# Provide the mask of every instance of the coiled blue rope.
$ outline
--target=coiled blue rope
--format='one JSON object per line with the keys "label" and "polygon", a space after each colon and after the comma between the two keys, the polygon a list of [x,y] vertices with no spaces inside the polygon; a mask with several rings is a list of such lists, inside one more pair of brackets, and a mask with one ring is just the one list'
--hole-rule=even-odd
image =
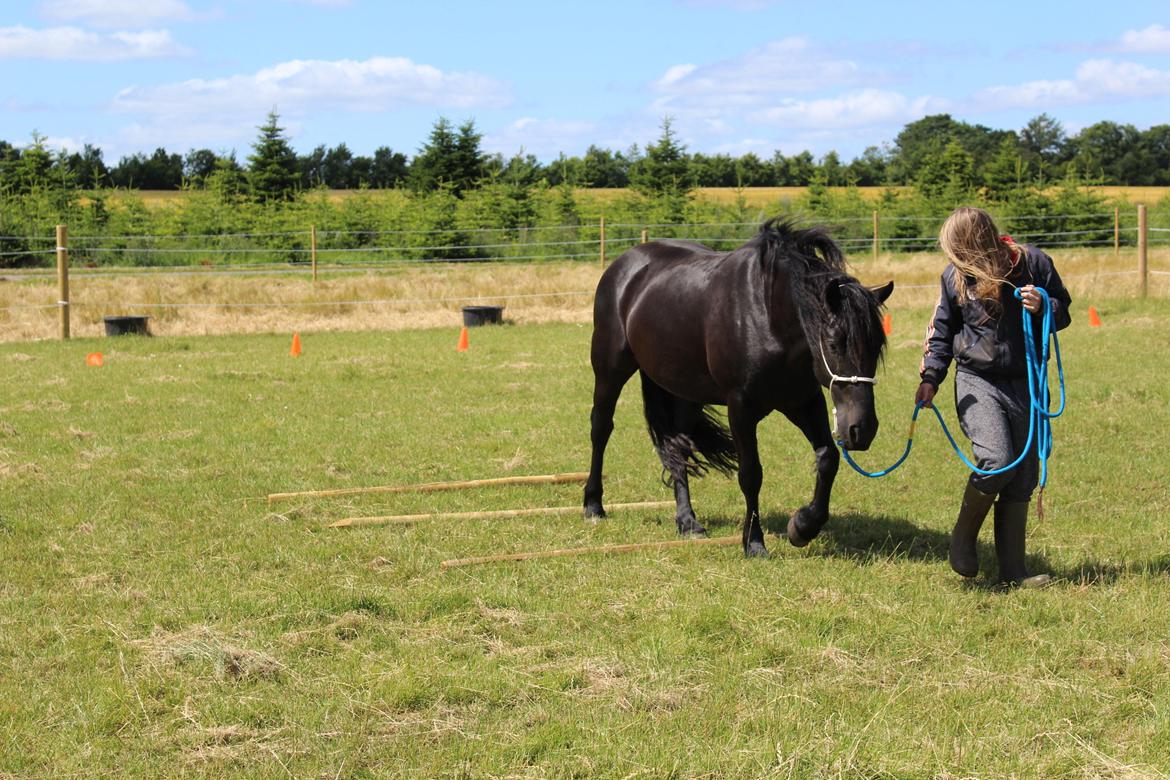
{"label": "coiled blue rope", "polygon": [[[1047,461],[1051,453],[1053,444],[1051,420],[1063,414],[1066,406],[1066,395],[1062,361],[1049,295],[1043,288],[1035,287],[1042,300],[1043,315],[1041,319],[1040,345],[1038,349],[1034,333],[1033,319],[1027,308],[1023,309],[1023,327],[1027,376],[1029,393],[1029,427],[1027,440],[1020,454],[1009,464],[993,470],[981,469],[968,458],[951,433],[936,405],[931,406],[943,431],[955,452],[964,464],[975,473],[988,476],[1004,473],[1018,466],[1028,455],[1035,440],[1040,464],[1039,487],[1043,488],[1047,479]],[[910,454],[918,416],[925,403],[919,401],[913,410],[905,450],[893,464],[882,470],[869,472],[857,464],[841,441],[837,442],[847,463],[856,471],[866,477],[873,478],[883,477],[900,467]],[[1048,362],[1053,353],[1056,359],[1060,396],[1059,408],[1054,412],[1049,409],[1050,399]],[[1013,292],[1017,300],[1021,298],[1021,291],[1017,289]]]}

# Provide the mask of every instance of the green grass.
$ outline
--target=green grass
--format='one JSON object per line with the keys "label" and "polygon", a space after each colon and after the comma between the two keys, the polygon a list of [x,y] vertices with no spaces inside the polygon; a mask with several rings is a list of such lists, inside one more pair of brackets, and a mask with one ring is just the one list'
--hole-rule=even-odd
{"label": "green grass", "polygon": [[[408,527],[330,530],[323,525],[342,516],[577,504],[580,486],[525,487],[265,504],[267,492],[585,470],[588,459],[587,325],[508,326],[473,330],[470,353],[455,353],[456,330],[303,335],[304,357],[288,358],[289,335],[98,340],[0,344],[0,777],[1013,777],[1161,777],[1170,770],[1170,530],[1166,523],[1167,305],[1097,301],[1105,327],[1091,330],[1080,320],[1062,336],[1071,407],[1058,422],[1045,519],[1030,523],[1031,564],[1059,576],[1056,586],[1037,592],[998,592],[985,577],[966,587],[945,563],[947,536],[965,475],[933,421],[923,419],[910,463],[890,478],[867,481],[843,467],[834,494],[834,516],[821,538],[799,551],[769,533],[771,560],[745,561],[737,548],[700,548],[501,564],[441,572],[437,564],[452,557],[675,537],[672,513],[627,513],[597,525],[564,518],[419,523]],[[914,392],[923,311],[900,311],[878,393],[883,429],[866,465],[886,465],[900,451]],[[811,452],[793,427],[776,415],[762,425],[765,525],[773,534],[812,492]],[[606,468],[608,502],[665,498],[633,382],[622,399]],[[742,509],[735,481],[712,477],[695,485],[696,508],[714,535],[737,534]],[[983,538],[983,568],[994,570],[989,532]],[[104,368],[84,366],[92,350],[105,351]]]}

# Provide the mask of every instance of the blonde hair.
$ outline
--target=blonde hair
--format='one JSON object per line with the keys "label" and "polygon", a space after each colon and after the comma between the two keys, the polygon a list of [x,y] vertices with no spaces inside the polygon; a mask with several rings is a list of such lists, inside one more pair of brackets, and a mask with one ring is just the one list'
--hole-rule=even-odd
{"label": "blonde hair", "polygon": [[993,310],[999,306],[1001,284],[1006,283],[1013,266],[1013,259],[1019,256],[1020,250],[1013,240],[1002,238],[990,214],[982,209],[971,207],[961,207],[952,212],[940,229],[939,240],[943,252],[956,269],[955,286],[959,302],[963,303],[971,297],[984,301]]}

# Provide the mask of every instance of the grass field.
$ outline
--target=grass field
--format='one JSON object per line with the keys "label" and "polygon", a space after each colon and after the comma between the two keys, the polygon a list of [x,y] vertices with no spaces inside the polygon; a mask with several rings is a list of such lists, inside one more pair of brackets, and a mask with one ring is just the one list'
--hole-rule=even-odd
{"label": "grass field", "polygon": [[[1170,549],[1165,452],[1168,305],[1104,298],[1096,302],[1105,326],[1090,330],[1080,315],[1062,339],[1071,406],[1058,422],[1045,519],[1030,523],[1031,564],[1059,578],[1047,591],[998,592],[985,576],[966,586],[945,565],[947,535],[965,475],[932,421],[922,423],[909,465],[882,481],[840,472],[829,527],[815,543],[798,551],[772,535],[811,493],[811,452],[794,428],[776,416],[761,425],[769,561],[745,561],[735,546],[501,564],[441,572],[439,562],[459,556],[674,538],[672,512],[629,512],[592,526],[575,517],[425,523],[383,528],[326,530],[326,522],[352,515],[570,505],[580,502],[579,486],[522,487],[265,504],[268,492],[584,470],[588,460],[589,327],[573,322],[474,329],[469,352],[456,354],[452,329],[303,334],[304,356],[289,358],[287,335],[81,339],[0,346],[0,777],[794,777],[1160,778],[1170,772]],[[900,309],[877,396],[883,427],[866,465],[886,465],[900,451],[913,393],[925,307]],[[607,465],[609,502],[666,498],[632,383],[621,402]],[[696,508],[715,536],[738,533],[742,503],[734,481],[711,477],[695,486]],[[100,348],[106,366],[86,368],[84,355]],[[981,549],[985,569],[993,569],[989,531]]]}

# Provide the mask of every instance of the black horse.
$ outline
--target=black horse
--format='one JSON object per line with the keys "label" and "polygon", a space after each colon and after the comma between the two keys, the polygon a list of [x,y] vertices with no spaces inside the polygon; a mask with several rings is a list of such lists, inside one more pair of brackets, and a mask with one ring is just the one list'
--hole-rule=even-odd
{"label": "black horse", "polygon": [[[596,292],[591,357],[595,384],[591,423],[592,459],[583,499],[586,517],[604,517],[602,467],[617,401],[624,384],[639,370],[649,433],[675,493],[679,534],[705,534],[691,507],[688,479],[712,468],[729,476],[735,469],[746,503],[743,543],[746,556],[767,555],[757,507],[762,478],[756,435],[757,424],[774,409],[780,411],[801,430],[815,451],[817,478],[812,502],[793,513],[786,530],[790,543],[801,547],[816,537],[827,520],[830,493],[840,460],[828,422],[821,386],[830,388],[838,439],[850,450],[867,450],[877,431],[872,382],[886,342],[880,308],[893,289],[893,282],[871,290],[846,273],[842,251],[823,228],[798,229],[788,222],[772,219],[746,244],[726,254],[693,242],[669,240],[646,243],[624,253],[603,273]],[[727,406],[727,428],[714,415],[711,405]]]}

